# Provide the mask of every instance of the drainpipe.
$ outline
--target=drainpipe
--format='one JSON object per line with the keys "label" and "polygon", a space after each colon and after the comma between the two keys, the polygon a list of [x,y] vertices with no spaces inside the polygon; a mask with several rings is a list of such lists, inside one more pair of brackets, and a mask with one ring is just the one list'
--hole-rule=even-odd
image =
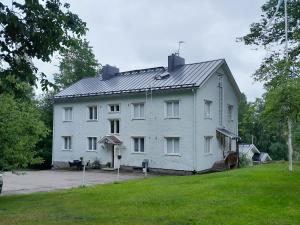
{"label": "drainpipe", "polygon": [[196,111],[196,91],[197,91],[196,89],[192,89],[193,95],[193,169],[194,171],[192,172],[196,173],[197,169],[197,159],[196,142],[196,114],[197,116]]}

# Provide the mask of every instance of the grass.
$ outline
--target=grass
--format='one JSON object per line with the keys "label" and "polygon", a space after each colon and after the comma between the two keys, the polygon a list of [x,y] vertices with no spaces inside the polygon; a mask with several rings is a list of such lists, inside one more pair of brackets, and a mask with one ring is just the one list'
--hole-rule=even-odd
{"label": "grass", "polygon": [[30,225],[81,224],[87,225],[92,224],[165,224],[171,225],[182,224],[232,224],[243,225],[247,224],[276,225],[300,224],[300,166],[296,164],[294,173],[287,172],[287,165],[282,163],[265,165],[219,173],[191,176],[164,176],[115,184],[100,185],[92,187],[45,193],[39,193],[27,195],[4,196],[0,198],[0,224],[26,224]]}

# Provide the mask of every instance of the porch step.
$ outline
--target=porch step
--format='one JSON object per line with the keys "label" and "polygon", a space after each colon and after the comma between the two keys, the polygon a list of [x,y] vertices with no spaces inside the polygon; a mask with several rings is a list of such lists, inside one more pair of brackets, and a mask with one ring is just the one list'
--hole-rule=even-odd
{"label": "porch step", "polygon": [[101,170],[106,171],[114,171],[118,169],[114,168],[104,167],[106,168],[101,168]]}
{"label": "porch step", "polygon": [[216,161],[213,165],[211,169],[213,171],[219,172],[222,171],[228,170],[228,168],[226,164],[225,165],[225,160],[219,160],[221,161]]}

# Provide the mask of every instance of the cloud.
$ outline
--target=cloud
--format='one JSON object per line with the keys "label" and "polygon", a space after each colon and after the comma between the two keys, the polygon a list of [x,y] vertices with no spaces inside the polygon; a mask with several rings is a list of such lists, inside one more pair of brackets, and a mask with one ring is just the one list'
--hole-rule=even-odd
{"label": "cloud", "polygon": [[[103,64],[117,65],[122,71],[141,68],[167,65],[167,56],[175,51],[180,40],[185,41],[182,48],[181,55],[186,58],[187,63],[203,61],[219,58],[225,58],[229,65],[242,92],[246,94],[249,99],[253,100],[263,94],[262,84],[253,84],[251,76],[258,67],[263,56],[263,51],[252,51],[250,47],[235,42],[236,37],[246,34],[249,30],[249,25],[259,19],[261,13],[260,8],[265,0],[225,0],[131,0],[103,0],[99,1],[89,0],[81,1],[70,0],[71,10],[76,13],[86,22],[89,29],[87,36],[98,60]],[[48,74],[56,70],[55,66],[52,71],[47,67]]]}

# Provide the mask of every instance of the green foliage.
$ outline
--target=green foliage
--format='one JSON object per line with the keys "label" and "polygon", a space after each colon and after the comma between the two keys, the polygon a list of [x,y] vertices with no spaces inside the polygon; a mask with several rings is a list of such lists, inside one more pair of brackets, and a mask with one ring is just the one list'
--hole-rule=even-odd
{"label": "green foliage", "polygon": [[31,164],[36,164],[42,162],[41,158],[37,156],[36,150],[36,145],[41,138],[47,135],[47,130],[40,117],[40,113],[36,106],[31,101],[18,100],[9,95],[5,95],[1,94],[0,99],[0,170],[7,170],[21,168],[25,168]]}
{"label": "green foliage", "polygon": [[190,176],[157,176],[147,179],[141,179],[113,184],[100,185],[92,187],[80,188],[49,193],[39,193],[27,195],[4,196],[0,197],[0,225],[12,224],[17,225],[21,224],[32,225],[65,225],[69,224],[84,225],[97,225],[101,224],[110,225],[114,224],[123,225],[127,224],[134,225],[197,225],[255,225],[294,225],[299,224],[300,218],[300,194],[299,190],[300,182],[300,165],[295,165],[295,173],[289,173],[285,170],[286,164],[276,163],[218,173]]}
{"label": "green foliage", "polygon": [[244,154],[242,154],[239,158],[239,162],[240,168],[243,168],[248,167],[253,165],[253,163],[252,159],[250,159]]}
{"label": "green foliage", "polygon": [[44,94],[40,100],[38,101],[37,106],[39,110],[41,119],[47,128],[48,131],[47,134],[40,139],[36,146],[37,154],[37,156],[43,159],[43,162],[40,164],[32,165],[31,168],[44,169],[50,169],[52,164],[52,144],[53,138],[52,140],[53,134],[53,97],[55,93],[56,92],[49,92],[45,94]]}
{"label": "green foliage", "polygon": [[100,66],[98,62],[95,58],[95,56],[87,40],[74,40],[74,44],[70,48],[64,49],[61,53],[61,60],[59,66],[60,72],[54,75],[55,84],[60,88],[64,88],[86,77],[93,77],[99,74],[100,70]]}
{"label": "green foliage", "polygon": [[23,96],[25,91],[30,87],[34,87],[39,79],[43,90],[46,90],[51,83],[47,79],[44,73],[39,73],[32,60],[37,59],[49,63],[54,52],[60,51],[74,44],[73,38],[79,38],[86,33],[86,24],[76,15],[69,11],[69,4],[63,4],[58,0],[45,0],[41,1],[35,0],[26,0],[21,3],[18,1],[12,1],[12,4],[7,5],[4,3],[0,2],[0,34],[0,93],[12,93],[16,96]]}
{"label": "green foliage", "polygon": [[252,24],[250,27],[250,33],[240,39],[247,45],[258,45],[268,50],[269,52],[268,57],[267,55],[254,75],[254,78],[259,81],[270,82],[270,81],[274,82],[281,76],[286,73],[286,68],[291,68],[288,74],[292,77],[299,77],[300,67],[300,26],[297,24],[300,19],[300,1],[296,0],[287,0],[288,22],[289,57],[288,66],[286,63],[282,49],[284,47],[285,37],[284,8],[283,3],[275,17],[274,23],[267,27],[268,20],[274,15],[278,0],[268,0],[262,7],[262,16],[260,21]]}

